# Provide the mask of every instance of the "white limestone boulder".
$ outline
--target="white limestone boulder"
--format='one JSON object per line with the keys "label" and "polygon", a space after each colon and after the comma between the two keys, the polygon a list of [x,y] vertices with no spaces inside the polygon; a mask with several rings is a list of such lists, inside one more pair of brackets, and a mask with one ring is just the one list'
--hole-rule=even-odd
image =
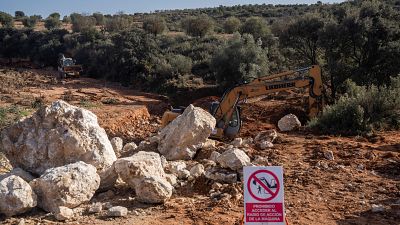
{"label": "white limestone boulder", "polygon": [[214,117],[209,113],[201,108],[190,105],[185,110],[185,111],[160,131],[159,140],[158,151],[169,160],[188,160],[193,158],[198,149],[202,147],[214,128],[216,122]]}

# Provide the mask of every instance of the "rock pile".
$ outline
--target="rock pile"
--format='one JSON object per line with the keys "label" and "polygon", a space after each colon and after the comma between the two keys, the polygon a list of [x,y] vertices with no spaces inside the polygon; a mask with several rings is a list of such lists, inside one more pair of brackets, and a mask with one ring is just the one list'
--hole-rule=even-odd
{"label": "rock pile", "polygon": [[31,116],[23,119],[1,132],[0,150],[1,148],[14,167],[20,167],[26,171],[37,175],[41,175],[48,169],[73,163],[80,161],[93,165],[97,170],[101,178],[106,177],[106,172],[116,159],[116,155],[104,129],[99,126],[96,115],[85,109],[73,106],[61,100],[52,103],[51,105],[40,109]]}
{"label": "rock pile", "polygon": [[[1,135],[0,147],[8,157],[15,169],[0,177],[0,213],[11,216],[26,212],[37,206],[48,212],[52,213],[57,220],[62,221],[73,219],[77,215],[81,215],[85,209],[78,206],[91,200],[96,191],[113,187],[117,179],[134,189],[133,194],[138,201],[145,203],[163,203],[171,197],[174,188],[194,183],[201,178],[207,178],[227,185],[238,182],[241,176],[240,172],[243,166],[252,165],[248,156],[241,148],[249,147],[252,141],[238,138],[228,147],[221,143],[207,139],[215,125],[215,119],[207,112],[191,105],[178,117],[162,130],[159,134],[141,142],[138,147],[134,142],[124,144],[121,138],[115,137],[109,141],[106,132],[98,125],[96,116],[87,110],[72,106],[62,101],[56,101],[49,106],[41,108],[31,116],[20,121],[3,131]],[[97,213],[111,217],[127,216],[128,208],[95,202],[85,211],[90,214]],[[200,148],[219,150],[212,152],[210,159],[197,162],[183,160],[191,160]],[[215,198],[222,198],[228,196],[221,193],[222,188],[212,194]],[[108,196],[109,191],[98,195]],[[122,155],[127,157],[116,159]]]}
{"label": "rock pile", "polygon": [[168,181],[162,165],[160,154],[153,152],[145,152],[141,151],[130,157],[122,158],[118,159],[115,163],[115,170],[121,179],[134,189],[137,196],[140,201],[148,203],[161,203],[171,197],[173,187]]}

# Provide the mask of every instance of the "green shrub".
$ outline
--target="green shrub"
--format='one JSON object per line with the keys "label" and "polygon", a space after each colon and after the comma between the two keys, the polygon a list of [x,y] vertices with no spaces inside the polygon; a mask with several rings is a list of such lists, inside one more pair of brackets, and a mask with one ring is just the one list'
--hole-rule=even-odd
{"label": "green shrub", "polygon": [[230,17],[226,19],[224,23],[224,31],[227,33],[233,33],[238,31],[241,25],[241,21],[238,18],[234,17]]}
{"label": "green shrub", "polygon": [[262,75],[265,75],[268,71],[268,60],[266,52],[261,46],[256,43],[252,35],[248,34],[241,36],[238,33],[229,43],[216,54],[214,56],[211,61],[211,70],[215,73],[217,81],[221,88],[233,87],[234,85],[250,81]]}
{"label": "green shrub", "polygon": [[181,55],[172,55],[169,57],[169,62],[174,72],[182,75],[190,73],[192,68],[192,62],[191,58]]}
{"label": "green shrub", "polygon": [[345,82],[346,93],[333,105],[325,107],[324,112],[318,117],[311,120],[308,126],[313,129],[318,130],[324,133],[354,135],[364,134],[368,132],[376,130],[399,129],[400,127],[400,77],[390,79],[392,84],[388,87],[384,86],[379,87],[373,86],[368,87],[355,85],[355,83],[349,80]]}
{"label": "green shrub", "polygon": [[182,23],[182,26],[186,33],[192,36],[197,37],[203,37],[207,34],[213,31],[214,27],[214,20],[205,14],[201,15],[196,17],[189,17],[185,19]]}
{"label": "green shrub", "polygon": [[157,35],[161,34],[167,30],[167,26],[164,18],[163,18],[159,16],[150,16],[146,18],[145,18],[143,22],[143,29],[147,32],[152,34]]}

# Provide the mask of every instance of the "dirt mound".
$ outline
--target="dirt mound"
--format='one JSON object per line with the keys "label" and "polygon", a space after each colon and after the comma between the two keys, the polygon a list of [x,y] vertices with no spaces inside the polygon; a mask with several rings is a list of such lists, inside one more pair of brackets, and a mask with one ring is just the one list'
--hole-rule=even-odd
{"label": "dirt mound", "polygon": [[100,108],[94,108],[90,110],[97,115],[99,122],[100,126],[105,129],[109,137],[120,137],[127,141],[133,141],[138,142],[149,136],[152,133],[156,132],[158,128],[158,125],[150,115],[146,107],[134,105],[110,106],[107,105]]}
{"label": "dirt mound", "polygon": [[219,101],[220,99],[219,97],[215,96],[209,96],[207,97],[201,98],[197,100],[192,103],[194,106],[203,108],[204,110],[209,111],[209,110],[211,106],[212,102]]}

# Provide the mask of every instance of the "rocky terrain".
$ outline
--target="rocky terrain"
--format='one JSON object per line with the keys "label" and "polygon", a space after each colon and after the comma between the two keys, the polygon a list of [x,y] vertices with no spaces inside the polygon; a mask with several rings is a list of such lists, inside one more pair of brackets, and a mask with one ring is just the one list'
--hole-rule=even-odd
{"label": "rocky terrain", "polygon": [[320,135],[310,132],[301,125],[305,122],[301,93],[281,93],[245,103],[242,112],[244,124],[240,137],[229,143],[207,139],[215,123],[215,119],[203,109],[212,97],[198,100],[179,117],[161,131],[160,126],[160,117],[169,104],[165,97],[136,91],[113,84],[87,78],[59,81],[54,79],[52,71],[0,68],[1,113],[0,166],[0,220],[2,224],[52,224],[57,223],[88,224],[240,224],[243,213],[243,188],[241,171],[243,166],[258,165],[281,165],[284,169],[286,215],[290,224],[400,224],[400,132],[378,132],[367,137],[341,137]]}

